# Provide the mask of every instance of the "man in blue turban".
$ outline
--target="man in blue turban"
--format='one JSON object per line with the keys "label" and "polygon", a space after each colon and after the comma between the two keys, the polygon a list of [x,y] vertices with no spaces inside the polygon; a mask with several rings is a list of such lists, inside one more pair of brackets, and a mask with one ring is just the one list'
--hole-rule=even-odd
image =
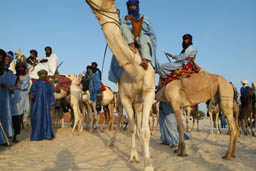
{"label": "man in blue turban", "polygon": [[[152,24],[149,18],[145,16],[140,14],[139,9],[139,0],[129,0],[126,2],[128,13],[128,15],[124,17],[121,21],[121,25],[120,29],[124,39],[128,44],[131,50],[135,53],[139,51],[142,58],[142,62],[141,64],[145,69],[147,68],[147,64],[150,63],[155,70],[158,70],[160,67],[156,58],[156,48],[157,40],[155,32],[152,26]],[[121,68],[115,58],[113,56],[111,63],[111,65],[109,73],[109,80],[116,83],[120,81],[121,73],[122,75],[123,68]]]}

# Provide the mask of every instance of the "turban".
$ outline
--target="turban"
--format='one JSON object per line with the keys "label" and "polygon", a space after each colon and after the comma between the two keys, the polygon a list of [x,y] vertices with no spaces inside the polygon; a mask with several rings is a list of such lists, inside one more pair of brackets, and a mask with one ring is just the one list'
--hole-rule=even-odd
{"label": "turban", "polygon": [[[139,0],[129,0],[126,2],[128,13],[128,15],[132,16],[137,20],[138,20],[140,16],[139,9]],[[131,5],[135,5],[138,7],[135,9],[129,9],[130,4]]]}
{"label": "turban", "polygon": [[[38,75],[40,80],[46,81],[48,74],[49,73],[45,70],[41,70],[37,72]],[[44,74],[46,74],[46,76],[41,76]]]}
{"label": "turban", "polygon": [[192,35],[188,34],[184,34],[186,35],[183,35],[183,40],[190,39],[192,42]]}

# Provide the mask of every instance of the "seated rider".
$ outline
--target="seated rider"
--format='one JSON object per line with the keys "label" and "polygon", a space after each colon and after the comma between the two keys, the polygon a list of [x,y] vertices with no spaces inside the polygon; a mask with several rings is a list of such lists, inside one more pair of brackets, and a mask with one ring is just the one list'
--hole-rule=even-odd
{"label": "seated rider", "polygon": [[192,39],[192,35],[188,34],[184,34],[186,35],[183,35],[183,39],[182,46],[183,48],[180,54],[178,55],[174,55],[167,53],[165,55],[177,60],[173,63],[167,63],[161,64],[160,69],[160,77],[162,78],[166,78],[171,75],[172,72],[178,69],[182,66],[188,61],[195,58],[197,53],[197,51],[195,47],[193,45]]}
{"label": "seated rider", "polygon": [[247,90],[251,90],[251,88],[252,87],[248,86],[248,81],[246,80],[242,80],[241,83],[242,83],[242,87],[240,89],[240,97],[241,105],[245,105],[246,103],[246,96]]}
{"label": "seated rider", "polygon": [[[149,18],[139,13],[139,0],[128,0],[126,4],[127,5],[128,15],[124,17],[121,21],[121,27],[120,27],[122,35],[124,39],[128,44],[131,50],[135,53],[139,51],[142,58],[142,61],[141,66],[145,69],[147,68],[147,64],[150,63],[155,70],[158,70],[159,66],[158,62],[156,58],[156,46],[157,40],[155,32],[152,26],[152,24]],[[120,67],[114,56],[113,56],[109,73],[109,80],[115,83],[119,83],[120,79],[123,69],[124,68]]]}

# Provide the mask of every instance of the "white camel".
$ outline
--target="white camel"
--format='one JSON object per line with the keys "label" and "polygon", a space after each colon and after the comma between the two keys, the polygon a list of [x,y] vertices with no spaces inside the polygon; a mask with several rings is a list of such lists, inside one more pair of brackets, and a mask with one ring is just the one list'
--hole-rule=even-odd
{"label": "white camel", "polygon": [[[95,123],[97,128],[98,128],[98,124],[99,118],[98,112],[96,108],[96,101],[91,101],[90,99],[90,95],[89,91],[87,91],[82,93],[82,98],[81,104],[82,112],[85,116],[87,110],[90,120],[90,131],[94,130],[93,129],[93,127],[94,119],[97,121]],[[114,100],[115,96],[114,93],[105,83],[106,90],[102,92],[102,97],[101,106],[106,106],[108,107],[109,115],[113,114],[113,110],[110,105],[115,99]],[[115,118],[111,117],[110,118],[109,125],[113,124],[114,120],[113,119]],[[104,116],[102,127],[104,127],[106,118]]]}
{"label": "white camel", "polygon": [[[131,145],[130,162],[139,162],[136,146],[135,140],[135,136],[138,128],[138,135],[141,139],[143,143],[144,163],[144,170],[150,171],[154,169],[153,168],[151,161],[149,150],[150,133],[149,124],[149,113],[155,98],[155,73],[153,67],[149,64],[147,70],[143,69],[139,64],[142,62],[141,57],[138,52],[135,54],[131,51],[127,43],[123,38],[121,34],[120,28],[119,13],[114,5],[115,0],[85,0],[89,5],[99,21],[99,23],[102,27],[108,45],[115,56],[120,66],[124,68],[124,71],[121,76],[120,81],[119,88],[121,100],[123,107],[124,107],[129,118],[129,128],[131,132],[132,136],[131,141]],[[133,113],[133,107],[137,118],[137,123],[135,123],[135,119]]]}

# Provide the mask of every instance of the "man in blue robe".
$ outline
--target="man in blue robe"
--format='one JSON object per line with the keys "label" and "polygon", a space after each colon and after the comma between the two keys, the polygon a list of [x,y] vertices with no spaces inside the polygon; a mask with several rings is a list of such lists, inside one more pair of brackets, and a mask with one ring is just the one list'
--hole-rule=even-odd
{"label": "man in blue robe", "polygon": [[31,87],[30,92],[30,97],[32,101],[31,104],[31,111],[30,115],[32,130],[30,141],[39,141],[44,139],[48,139],[50,140],[54,138],[52,127],[51,119],[50,108],[55,105],[55,100],[53,90],[51,83],[47,81],[47,78],[48,74],[46,70],[41,70],[38,72],[39,80],[35,80]]}
{"label": "man in blue robe", "polygon": [[[160,102],[159,105],[159,119],[160,131],[161,135],[160,138],[161,144],[168,145],[172,148],[177,146],[179,142],[179,134],[177,128],[177,123],[176,118],[173,111],[172,107],[168,104],[163,102]],[[189,140],[190,139],[188,135],[185,132],[184,134],[184,138],[185,140]]]}
{"label": "man in blue robe", "polygon": [[187,58],[191,58],[191,59],[196,57],[197,51],[195,47],[193,45],[192,41],[192,37],[190,34],[186,34],[182,36],[183,40],[182,45],[183,48],[180,54],[178,55],[174,55],[167,53],[166,52],[166,56],[172,57],[172,58],[176,60],[175,62],[171,63],[167,63],[161,64],[160,69],[160,76],[161,78],[165,78],[169,76],[172,72],[176,70],[185,64],[186,64],[186,62]]}
{"label": "man in blue robe", "polygon": [[[0,75],[0,105],[1,103],[0,110],[0,120],[7,137],[12,139],[13,135],[13,129],[12,116],[16,111],[14,103],[14,98],[13,94],[16,80],[16,75],[14,75],[12,71],[8,69],[14,57],[12,52],[10,50],[6,55],[5,59],[4,60],[4,71],[2,75]],[[1,130],[0,137],[0,144],[6,144],[6,140],[4,139],[2,131]]]}
{"label": "man in blue robe", "polygon": [[[97,65],[91,66],[91,68],[88,73],[87,71],[85,78],[84,76],[83,78],[84,80],[82,81],[86,81],[90,80],[89,84],[90,100],[95,101],[96,101],[98,90],[102,89],[101,88],[101,84],[100,73],[97,68],[98,67],[94,67]],[[94,63],[96,63],[95,61]]]}
{"label": "man in blue robe", "polygon": [[[120,29],[124,39],[128,44],[131,50],[135,53],[136,53],[138,49],[142,58],[142,62],[141,64],[144,68],[145,64],[150,63],[156,71],[160,68],[159,64],[156,58],[156,48],[157,40],[155,32],[152,26],[152,24],[149,18],[140,14],[139,11],[139,0],[128,0],[126,4],[127,5],[128,15],[124,17],[121,21],[121,25]],[[108,79],[109,77],[109,80],[117,84],[120,80],[121,75],[123,71],[123,68],[119,66],[118,62],[117,61],[113,55],[112,59]],[[130,18],[131,18],[136,21],[143,19],[142,26],[140,32],[140,34],[135,38],[134,36],[135,34],[133,29],[132,22]]]}

